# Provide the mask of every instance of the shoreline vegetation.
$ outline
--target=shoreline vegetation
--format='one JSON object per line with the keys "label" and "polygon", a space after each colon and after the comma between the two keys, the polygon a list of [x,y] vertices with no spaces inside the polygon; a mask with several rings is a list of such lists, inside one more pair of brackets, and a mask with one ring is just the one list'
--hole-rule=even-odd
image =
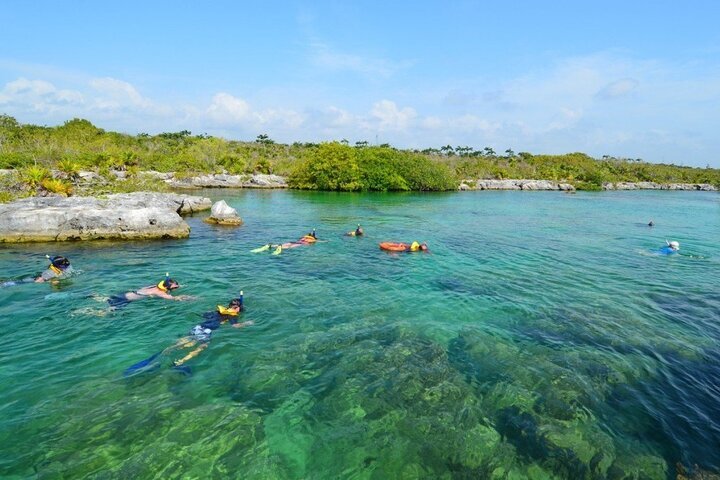
{"label": "shoreline vegetation", "polygon": [[619,189],[715,190],[720,187],[720,169],[647,163],[642,160],[608,157],[596,159],[582,153],[558,155],[539,155],[509,150],[499,155],[491,147],[446,146],[421,150],[401,150],[386,144],[374,146],[362,141],[351,145],[345,140],[335,142],[279,144],[262,133],[251,143],[183,132],[131,135],[103,130],[82,119],[72,119],[57,127],[22,124],[12,117],[0,114],[0,184],[0,203],[37,195],[87,196],[144,191],[166,192],[173,188],[197,188],[219,186],[234,188],[287,188],[329,191],[437,191],[486,189],[491,190],[598,190]]}

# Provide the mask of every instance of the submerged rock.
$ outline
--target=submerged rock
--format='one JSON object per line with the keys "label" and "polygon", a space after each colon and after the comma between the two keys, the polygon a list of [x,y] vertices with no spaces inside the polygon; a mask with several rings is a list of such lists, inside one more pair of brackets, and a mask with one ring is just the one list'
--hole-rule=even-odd
{"label": "submerged rock", "polygon": [[229,206],[224,200],[221,200],[212,205],[211,211],[211,215],[204,220],[207,223],[230,226],[237,226],[242,225],[243,221],[235,209]]}
{"label": "submerged rock", "polygon": [[28,198],[0,205],[0,243],[106,239],[138,239],[183,238],[189,236],[190,228],[180,215],[210,208],[210,199],[184,195],[137,192],[128,194],[111,195],[104,199],[89,197],[58,197]]}

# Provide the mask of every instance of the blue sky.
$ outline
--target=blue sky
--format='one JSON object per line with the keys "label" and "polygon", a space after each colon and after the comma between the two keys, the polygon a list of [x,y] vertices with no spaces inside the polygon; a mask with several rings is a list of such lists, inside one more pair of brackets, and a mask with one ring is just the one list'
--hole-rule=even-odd
{"label": "blue sky", "polygon": [[131,133],[187,130],[249,141],[262,132],[279,142],[339,140],[379,142],[405,148],[437,147],[448,144],[540,153],[585,152],[597,157],[611,155],[684,165],[720,167],[720,1],[581,1],[333,2],[326,1],[212,2],[74,2],[5,0],[0,11],[0,110],[24,123],[55,125],[74,117],[85,118],[103,128]]}

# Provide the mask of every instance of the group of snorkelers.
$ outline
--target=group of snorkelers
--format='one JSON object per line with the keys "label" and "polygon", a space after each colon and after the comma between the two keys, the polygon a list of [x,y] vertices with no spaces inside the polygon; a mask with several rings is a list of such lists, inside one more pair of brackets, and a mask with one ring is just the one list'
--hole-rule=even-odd
{"label": "group of snorkelers", "polygon": [[[250,251],[253,253],[257,253],[269,251],[274,255],[278,255],[284,250],[306,245],[310,245],[322,241],[317,238],[316,230],[315,229],[294,242],[288,242],[276,244],[272,243],[268,243]],[[383,250],[396,253],[399,252],[429,252],[427,244],[414,241],[412,243],[396,242],[381,242],[379,247]],[[344,234],[345,236],[356,237],[364,236],[364,231],[359,223],[355,229]]]}
{"label": "group of snorkelers", "polygon": [[[232,327],[239,328],[252,325],[252,321],[238,322],[238,315],[244,311],[243,294],[241,290],[239,297],[231,299],[226,307],[218,305],[216,309],[202,314],[203,321],[192,328],[187,334],[159,353],[128,368],[125,374],[131,374],[155,364],[160,355],[180,350],[191,349],[185,356],[173,362],[174,367],[181,368],[185,362],[195,357],[208,347],[213,331],[219,328],[222,324],[229,323]],[[182,286],[166,273],[165,278],[158,283],[121,294],[114,295],[106,299],[110,309],[114,310],[125,306],[132,302],[146,298],[153,297],[176,301],[189,300],[190,296],[174,295],[170,293]],[[73,271],[69,260],[62,256],[46,256],[50,263],[45,271],[36,276],[21,280],[4,282],[0,286],[8,286],[23,283],[39,283],[58,280],[70,276]],[[311,232],[294,242],[288,242],[276,245],[268,244],[252,252],[264,251],[275,248],[278,253],[285,249],[316,243],[318,239],[314,228]],[[428,251],[427,245],[416,242],[409,244],[401,243],[383,242],[398,247],[391,251]],[[678,241],[666,241],[666,245],[658,253],[667,255],[677,253],[681,247]],[[346,233],[345,236],[358,237],[365,235],[362,227],[358,224],[356,229]],[[649,226],[655,225],[650,221]]]}
{"label": "group of snorkelers", "polygon": [[[301,246],[313,244],[318,242],[318,240],[315,227],[312,231],[293,242],[286,242],[278,244],[269,243],[252,250],[253,253],[258,253],[266,251],[271,251],[275,255],[281,254],[283,250],[295,248]],[[345,234],[345,236],[359,237],[365,234],[359,223],[356,229]]]}

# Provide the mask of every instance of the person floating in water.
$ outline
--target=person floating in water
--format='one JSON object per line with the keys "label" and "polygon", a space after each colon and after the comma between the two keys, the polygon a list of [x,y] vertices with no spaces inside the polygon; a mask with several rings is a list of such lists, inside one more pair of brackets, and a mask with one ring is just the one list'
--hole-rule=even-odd
{"label": "person floating in water", "polygon": [[680,251],[680,246],[679,242],[675,241],[667,241],[666,239],[666,246],[662,247],[659,252],[663,255],[671,255],[676,253]]}
{"label": "person floating in water", "polygon": [[427,245],[424,241],[422,244],[417,242],[418,241],[414,241],[410,244],[402,242],[383,242],[379,244],[380,248],[383,250],[391,252],[416,252],[420,251],[425,252],[430,252]]}
{"label": "person floating in water", "polygon": [[173,362],[174,366],[179,367],[189,360],[195,357],[208,347],[213,331],[218,329],[223,323],[228,323],[235,328],[240,328],[253,325],[252,321],[239,322],[238,319],[239,314],[244,311],[243,298],[242,290],[239,297],[230,301],[227,307],[218,305],[216,310],[203,313],[204,321],[191,329],[187,336],[180,338],[170,349],[184,349],[196,347],[185,356]]}
{"label": "person floating in water", "polygon": [[654,222],[651,220],[648,224],[649,227],[653,227],[654,226]]}
{"label": "person floating in water", "polygon": [[52,256],[46,255],[46,257],[50,262],[50,263],[47,269],[35,277],[31,277],[19,280],[13,280],[0,283],[0,286],[7,287],[27,283],[41,283],[49,281],[55,281],[67,278],[74,273],[69,260],[65,257],[61,256]]}
{"label": "person floating in water", "polygon": [[149,297],[156,297],[170,300],[181,301],[193,298],[189,296],[174,296],[170,294],[171,291],[180,288],[180,284],[169,277],[169,273],[166,273],[166,278],[156,285],[152,285],[140,288],[136,290],[122,294],[114,295],[107,299],[108,304],[114,309],[122,307],[134,301]]}
{"label": "person floating in water", "polygon": [[43,272],[34,280],[36,283],[40,283],[55,279],[65,278],[71,275],[73,271],[70,262],[66,257],[58,256],[51,257],[47,255],[45,256],[50,260],[50,264],[47,269]]}
{"label": "person floating in water", "polygon": [[[159,366],[161,355],[169,354],[176,351],[193,348],[194,349],[181,358],[172,362],[174,367],[180,367],[185,363],[198,355],[208,347],[213,331],[218,329],[223,323],[230,323],[231,327],[238,328],[253,325],[253,321],[238,322],[238,315],[244,311],[243,296],[242,290],[239,297],[231,300],[226,308],[218,304],[216,310],[205,312],[202,316],[204,321],[196,325],[184,336],[179,339],[172,345],[144,360],[133,365],[125,370],[125,376],[150,368]],[[181,367],[186,371],[187,367]]]}
{"label": "person floating in water", "polygon": [[276,255],[280,254],[283,250],[311,244],[318,242],[315,227],[312,231],[294,242],[288,242],[280,244],[273,244],[269,243],[261,247],[251,250],[252,253],[257,253],[273,249],[272,254]]}
{"label": "person floating in water", "polygon": [[356,237],[364,235],[364,232],[360,225],[361,224],[358,224],[356,229],[353,231],[348,232],[344,235],[348,236],[352,236]]}

